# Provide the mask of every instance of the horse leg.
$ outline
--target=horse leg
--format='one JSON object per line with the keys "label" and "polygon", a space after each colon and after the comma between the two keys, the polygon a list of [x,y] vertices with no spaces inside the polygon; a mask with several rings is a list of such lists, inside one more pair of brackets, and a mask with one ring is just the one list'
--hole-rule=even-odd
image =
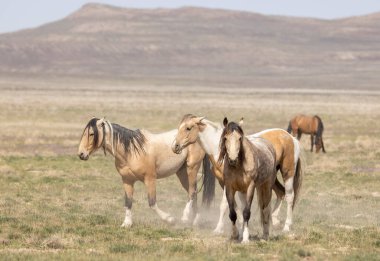
{"label": "horse leg", "polygon": [[322,136],[321,136],[322,150],[323,153],[326,153],[324,146],[324,144]]}
{"label": "horse leg", "polygon": [[245,207],[246,203],[246,193],[244,193],[237,191],[237,196],[239,204],[236,204],[236,208],[235,209],[237,213],[237,219],[239,223],[243,224],[244,219],[242,214],[243,212],[242,208],[243,209]]}
{"label": "horse leg", "polygon": [[314,138],[314,137],[311,133],[310,138],[311,136],[311,152],[313,152]]}
{"label": "horse leg", "polygon": [[269,236],[269,230],[271,222],[271,204],[272,186],[271,182],[266,182],[260,186],[258,190],[258,194],[260,210],[261,221],[263,228],[263,238],[264,240],[268,240]]}
{"label": "horse leg", "polygon": [[[285,185],[285,198],[287,202],[287,216],[285,224],[283,230],[284,232],[288,232],[290,231],[290,227],[292,224],[293,207],[294,195],[294,187],[293,189],[294,177],[292,176],[290,177],[289,177],[284,181]],[[291,172],[294,173],[294,172],[295,171]]]}
{"label": "horse leg", "polygon": [[189,200],[186,205],[183,211],[183,214],[181,220],[182,222],[187,223],[189,220],[189,218],[192,206],[192,201],[191,196],[189,192],[189,179],[186,167],[184,165],[176,174],[179,179],[182,186],[188,193]]}
{"label": "horse leg", "polygon": [[219,219],[216,227],[213,231],[214,234],[222,234],[223,232],[223,217],[224,217],[226,212],[228,208],[228,204],[226,194],[226,187],[224,186],[223,196],[220,204],[219,211]]}
{"label": "horse leg", "polygon": [[282,189],[281,188],[282,186],[276,178],[275,185],[274,183],[273,189],[275,192],[277,198],[276,200],[272,214],[273,225],[276,226],[280,224],[278,217],[281,207],[285,195]]}
{"label": "horse leg", "polygon": [[297,129],[297,139],[300,140],[302,136],[302,134],[301,130]]}
{"label": "horse leg", "polygon": [[248,243],[249,241],[249,233],[248,222],[250,218],[251,214],[251,206],[254,194],[255,187],[255,183],[252,181],[247,190],[245,203],[245,207],[243,213],[243,219],[244,217],[243,224],[243,229],[242,227],[243,234],[242,243]]}
{"label": "horse leg", "polygon": [[229,217],[232,223],[232,231],[231,238],[232,240],[236,240],[239,238],[239,234],[238,230],[236,226],[237,215],[235,209],[236,202],[235,201],[235,191],[231,189],[233,188],[226,187],[226,193],[227,201],[229,206],[230,214],[229,212]]}
{"label": "horse leg", "polygon": [[193,225],[197,225],[199,221],[200,216],[199,216],[197,204],[197,174],[200,167],[202,161],[201,160],[196,163],[189,165],[187,165],[187,169],[189,186],[189,192],[188,190],[190,206],[192,211],[191,216],[193,219]]}
{"label": "horse leg", "polygon": [[134,186],[133,182],[130,182],[123,180],[123,182],[125,193],[125,218],[121,226],[122,227],[131,227],[133,223],[132,220],[132,213],[131,211],[133,199],[133,193],[134,191],[133,184]]}
{"label": "horse leg", "polygon": [[170,224],[174,223],[174,219],[170,214],[165,212],[160,209],[159,208],[156,202],[156,177],[154,176],[152,177],[146,177],[144,181],[145,184],[147,188],[148,196],[148,200],[150,208],[154,210],[160,217],[163,220],[169,223]]}

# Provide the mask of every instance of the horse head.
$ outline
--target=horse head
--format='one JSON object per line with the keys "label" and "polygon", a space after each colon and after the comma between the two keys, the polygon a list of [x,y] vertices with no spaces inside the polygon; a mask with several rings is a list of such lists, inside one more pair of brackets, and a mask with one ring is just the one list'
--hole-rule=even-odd
{"label": "horse head", "polygon": [[173,143],[172,148],[173,152],[177,154],[180,154],[184,148],[191,144],[195,143],[197,141],[199,132],[203,129],[205,125],[202,121],[205,117],[197,117],[193,115],[189,114],[188,114],[183,117],[183,118],[178,128],[178,132]]}
{"label": "horse head", "polygon": [[220,143],[220,149],[219,162],[222,162],[225,157],[227,157],[228,163],[232,166],[237,166],[242,159],[243,151],[243,143],[244,133],[241,127],[237,123],[233,122],[228,122],[226,117],[223,122],[225,128],[222,133]]}
{"label": "horse head", "polygon": [[78,151],[78,155],[81,160],[88,160],[90,155],[98,149],[103,145],[104,141],[105,120],[103,119],[99,119],[94,117],[89,121],[84,129],[81,140],[80,141]]}

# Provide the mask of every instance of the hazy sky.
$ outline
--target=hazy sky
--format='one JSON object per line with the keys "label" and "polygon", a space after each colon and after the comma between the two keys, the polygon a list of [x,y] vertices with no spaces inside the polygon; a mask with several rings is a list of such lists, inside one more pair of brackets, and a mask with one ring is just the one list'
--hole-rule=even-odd
{"label": "hazy sky", "polygon": [[60,19],[66,16],[79,8],[86,3],[93,2],[104,3],[117,6],[146,8],[167,7],[196,6],[230,9],[241,10],[270,14],[296,16],[324,18],[338,18],[356,15],[366,14],[380,11],[380,0],[196,0],[192,1],[178,0],[111,0],[107,1],[101,0],[90,1],[84,0],[0,0],[0,32],[6,32],[33,27],[52,21]]}

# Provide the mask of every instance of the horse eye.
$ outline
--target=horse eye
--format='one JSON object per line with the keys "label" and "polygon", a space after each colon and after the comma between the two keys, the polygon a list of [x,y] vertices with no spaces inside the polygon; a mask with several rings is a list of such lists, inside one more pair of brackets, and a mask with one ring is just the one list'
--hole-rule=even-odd
{"label": "horse eye", "polygon": [[90,136],[94,136],[94,133],[91,133]]}
{"label": "horse eye", "polygon": [[187,127],[186,130],[189,131],[193,128],[191,127]]}

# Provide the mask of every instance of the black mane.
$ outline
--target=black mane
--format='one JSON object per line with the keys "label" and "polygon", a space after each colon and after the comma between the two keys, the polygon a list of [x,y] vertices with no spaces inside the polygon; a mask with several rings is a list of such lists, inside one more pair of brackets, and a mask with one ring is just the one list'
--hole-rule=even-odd
{"label": "black mane", "polygon": [[[118,140],[122,144],[126,153],[130,152],[132,151],[136,153],[145,152],[144,145],[146,140],[144,135],[142,134],[140,130],[131,130],[121,126],[117,124],[111,124],[113,129],[113,143],[115,148],[118,144]],[[98,145],[99,139],[99,132],[98,128],[97,123],[99,119],[98,118],[94,118],[89,121],[84,130],[85,131],[90,128],[92,128],[94,132],[94,144]],[[105,130],[104,126],[102,131]],[[89,134],[88,137],[89,139]]]}
{"label": "black mane", "polygon": [[118,145],[117,141],[118,141],[123,145],[125,152],[130,152],[132,151],[136,153],[140,154],[140,152],[144,152],[145,154],[144,146],[146,139],[139,129],[135,130],[131,130],[117,124],[113,123],[112,124],[114,140],[114,144]]}

